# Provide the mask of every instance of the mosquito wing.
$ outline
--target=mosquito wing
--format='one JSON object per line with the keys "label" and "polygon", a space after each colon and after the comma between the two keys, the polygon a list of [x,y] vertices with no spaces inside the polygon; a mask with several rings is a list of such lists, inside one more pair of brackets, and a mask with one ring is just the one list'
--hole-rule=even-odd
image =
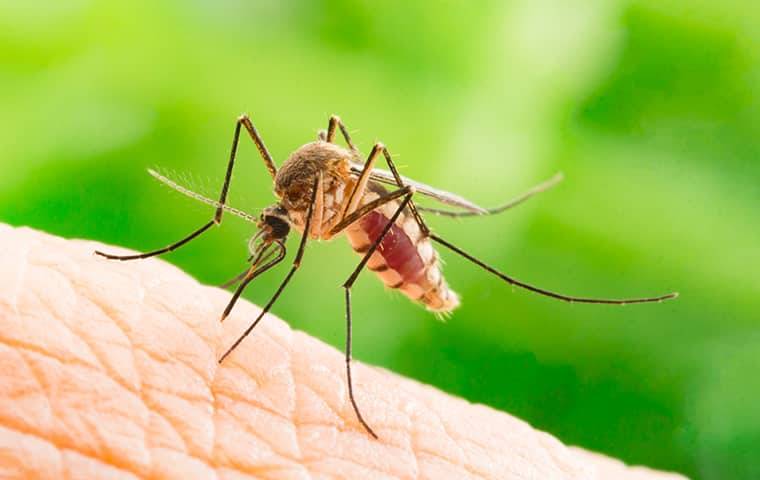
{"label": "mosquito wing", "polygon": [[[460,196],[453,193],[441,190],[405,177],[400,176],[405,185],[412,186],[415,188],[416,192],[436,200],[444,204],[461,208],[469,212],[477,214],[487,214],[489,211]],[[374,168],[370,174],[370,179],[377,182],[389,185],[397,186],[396,180],[391,172],[384,170]],[[363,169],[363,165],[351,162],[351,174],[358,177],[361,173]]]}

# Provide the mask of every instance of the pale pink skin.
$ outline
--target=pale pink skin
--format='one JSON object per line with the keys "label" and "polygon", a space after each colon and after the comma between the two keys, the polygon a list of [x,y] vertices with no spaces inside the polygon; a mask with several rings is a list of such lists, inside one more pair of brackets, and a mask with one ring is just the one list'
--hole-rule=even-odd
{"label": "pale pink skin", "polygon": [[92,250],[121,251],[92,242],[66,240],[28,229],[16,229],[0,224],[0,478],[328,479],[677,479],[681,476],[628,467],[614,460],[573,448],[507,414],[467,402],[383,370],[355,363],[355,392],[363,413],[381,439],[373,440],[359,424],[347,398],[343,354],[269,315],[248,339],[219,367],[216,360],[260,309],[242,299],[222,326],[218,319],[230,295],[224,290],[203,286],[165,261],[113,262],[94,256]]}

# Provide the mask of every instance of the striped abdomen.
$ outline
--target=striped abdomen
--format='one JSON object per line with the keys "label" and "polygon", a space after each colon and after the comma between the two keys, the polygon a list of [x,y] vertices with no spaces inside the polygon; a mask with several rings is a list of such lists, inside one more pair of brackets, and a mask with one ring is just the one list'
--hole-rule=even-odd
{"label": "striped abdomen", "polygon": [[[442,274],[438,256],[431,243],[429,238],[423,236],[410,211],[403,211],[385,236],[367,263],[367,267],[378,275],[386,286],[399,290],[411,299],[421,303],[430,311],[445,313],[454,310],[459,304],[458,296],[448,286]],[[399,206],[399,202],[392,201],[366,215],[346,230],[349,241],[357,253],[365,254],[382,233],[390,218]],[[376,186],[366,193],[361,203],[365,204],[377,198],[381,188]]]}

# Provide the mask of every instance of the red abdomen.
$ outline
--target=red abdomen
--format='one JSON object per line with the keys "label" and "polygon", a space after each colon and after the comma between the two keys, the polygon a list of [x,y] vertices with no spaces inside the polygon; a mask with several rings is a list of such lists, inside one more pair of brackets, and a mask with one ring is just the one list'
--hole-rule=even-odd
{"label": "red abdomen", "polygon": [[[383,258],[387,267],[396,271],[400,276],[403,282],[417,282],[425,272],[425,265],[422,261],[416,247],[412,242],[410,238],[399,225],[393,224],[376,249]],[[361,219],[361,227],[366,233],[371,245],[379,238],[389,219],[377,211],[373,211]]]}
{"label": "red abdomen", "polygon": [[[459,305],[458,297],[447,285],[442,275],[437,255],[429,239],[423,236],[410,213],[404,211],[390,228],[367,263],[367,268],[375,272],[388,287],[398,289],[411,299],[425,305],[428,310],[439,312],[449,312]],[[370,212],[347,229],[346,233],[354,250],[364,255],[378,239],[393,213],[400,205],[396,202],[391,202],[380,209]]]}

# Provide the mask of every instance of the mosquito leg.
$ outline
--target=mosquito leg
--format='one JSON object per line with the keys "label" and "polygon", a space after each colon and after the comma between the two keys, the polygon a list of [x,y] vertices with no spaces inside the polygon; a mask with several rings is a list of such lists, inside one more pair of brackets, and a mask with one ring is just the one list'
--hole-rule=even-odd
{"label": "mosquito leg", "polygon": [[406,206],[410,203],[413,192],[406,192],[405,196],[377,239],[372,244],[358,265],[350,276],[343,285],[345,291],[346,313],[346,338],[345,357],[348,389],[349,397],[354,411],[359,421],[370,435],[377,439],[378,437],[362,416],[354,396],[351,371],[352,345],[352,325],[351,302],[351,289],[356,280],[370,258],[382,241],[385,236]]}
{"label": "mosquito leg", "polygon": [[675,292],[653,297],[636,298],[626,299],[606,299],[598,298],[576,297],[554,292],[525,283],[509,276],[471,255],[433,233],[429,234],[431,239],[463,257],[476,265],[493,274],[510,284],[533,292],[545,296],[571,303],[609,304],[620,305],[639,303],[659,302],[677,297],[679,293]]}
{"label": "mosquito leg", "polygon": [[[313,186],[313,190],[307,213],[306,221],[303,234],[295,257],[290,270],[277,289],[255,320],[249,326],[218,360],[220,365],[251,332],[261,320],[266,313],[268,313],[296,271],[300,266],[304,253],[310,230],[316,197],[318,177],[316,178]],[[225,309],[225,313],[229,313],[232,307],[228,305],[228,309]]]}
{"label": "mosquito leg", "polygon": [[[250,268],[250,266],[244,270],[225,282],[218,286],[218,288],[225,289],[236,285],[248,275]],[[271,251],[266,257],[262,257],[258,262],[265,264],[271,260],[273,256],[277,256]],[[281,251],[276,254],[279,255],[285,247],[285,244],[277,244],[281,246]],[[253,261],[253,254],[248,258],[248,262]]]}
{"label": "mosquito leg", "polygon": [[326,134],[325,141],[332,143],[334,139],[336,131],[336,127],[339,128],[347,144],[352,151],[358,152],[352,141],[349,133],[342,121],[337,115],[332,115],[329,120],[328,128]]}
{"label": "mosquito leg", "polygon": [[457,211],[417,206],[418,211],[429,213],[436,215],[451,217],[464,217],[490,215],[497,214],[517,206],[521,204],[530,198],[538,194],[546,191],[552,188],[562,181],[563,177],[562,173],[557,173],[551,178],[533,187],[529,190],[516,197],[504,204],[499,206],[487,209],[483,212],[463,211]]}
{"label": "mosquito leg", "polygon": [[283,260],[286,254],[286,248],[284,244],[278,241],[276,244],[279,250],[273,260],[269,254],[264,258],[257,259],[251,267],[244,274],[241,282],[238,286],[223,312],[220,321],[223,322],[230,313],[241,294],[250,282],[261,274],[265,272],[273,267]]}
{"label": "mosquito leg", "polygon": [[410,186],[406,186],[404,187],[384,195],[364,205],[347,216],[329,231],[330,235],[336,235],[353,223],[357,221],[370,212],[389,202],[409,194],[414,194],[414,188]]}
{"label": "mosquito leg", "polygon": [[[383,154],[387,164],[395,179],[397,184],[402,189],[405,185],[397,169],[387,148],[381,143],[376,143],[374,148],[381,150]],[[409,208],[424,237],[425,236],[429,236],[430,230],[419,213],[413,201],[409,201]]]}
{"label": "mosquito leg", "polygon": [[272,177],[276,174],[276,168],[270,155],[254,126],[247,115],[241,115],[237,120],[234,132],[232,144],[224,181],[215,213],[212,220],[180,240],[163,248],[141,254],[131,255],[114,255],[95,250],[96,254],[106,258],[120,261],[148,258],[175,250],[197,237],[213,226],[221,223],[228,192],[231,181],[241,129],[241,125],[245,127],[258,149]]}
{"label": "mosquito leg", "polygon": [[237,284],[246,277],[250,269],[249,267],[245,270],[234,277],[217,286],[219,287],[217,288],[226,289]]}
{"label": "mosquito leg", "polygon": [[342,220],[355,211],[365,192],[370,176],[372,170],[380,153],[380,148],[376,145],[371,151],[353,188],[347,198],[344,209],[339,218]]}
{"label": "mosquito leg", "polygon": [[267,169],[273,178],[276,174],[276,168],[272,158],[261,138],[247,114],[243,114],[237,119],[229,159],[219,200],[219,206],[215,212],[214,223],[220,224],[230,185],[240,137],[241,126],[244,127],[255,144],[264,162]]}
{"label": "mosquito leg", "polygon": [[[545,296],[572,303],[585,303],[622,305],[636,303],[658,302],[678,297],[678,293],[671,293],[661,296],[627,299],[611,299],[576,297],[554,292],[531,285],[510,277],[476,258],[431,232],[415,207],[414,203],[410,201],[409,208],[412,213],[422,232],[433,240],[493,274],[510,284]],[[398,185],[402,186],[403,182],[387,149],[382,145],[384,157]]]}
{"label": "mosquito leg", "polygon": [[[265,164],[265,166],[273,179],[277,172],[277,170],[272,157],[258,132],[255,128],[247,114],[243,114],[238,119],[236,127],[235,138],[233,148],[236,149],[240,126],[242,123],[258,150]],[[229,178],[227,178],[225,183],[229,184]],[[231,168],[229,168],[229,172],[231,175]]]}
{"label": "mosquito leg", "polygon": [[110,254],[97,250],[94,253],[107,259],[123,261],[148,258],[154,256],[173,251],[197,237],[214,225],[214,221],[212,220],[182,239],[163,248],[142,254],[126,255],[116,255]]}

